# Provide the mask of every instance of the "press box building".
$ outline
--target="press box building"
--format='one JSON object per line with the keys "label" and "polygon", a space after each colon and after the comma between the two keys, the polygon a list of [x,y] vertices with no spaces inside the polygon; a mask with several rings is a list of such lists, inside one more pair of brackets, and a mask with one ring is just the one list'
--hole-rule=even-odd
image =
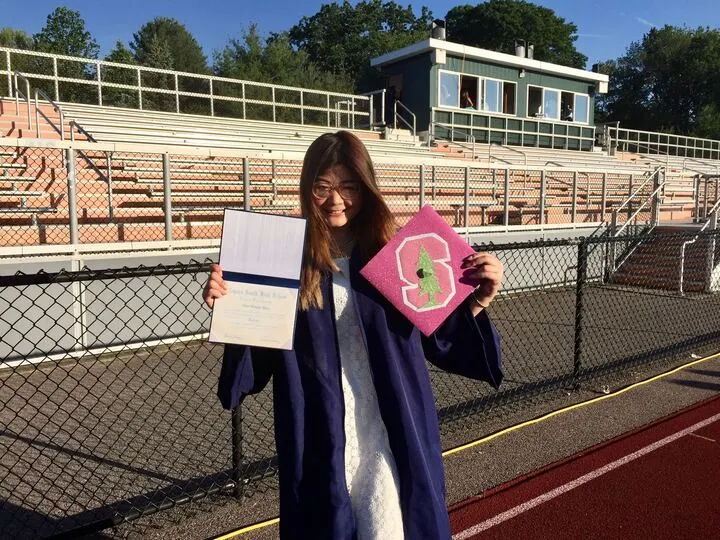
{"label": "press box building", "polygon": [[459,141],[492,142],[501,144],[587,150],[592,150],[595,136],[594,105],[596,95],[608,92],[608,75],[540,61],[532,58],[532,47],[518,46],[514,55],[467,46],[433,37],[372,59],[371,65],[379,68],[385,76],[390,94],[402,103],[397,112],[406,119],[414,114],[417,131],[422,135]]}

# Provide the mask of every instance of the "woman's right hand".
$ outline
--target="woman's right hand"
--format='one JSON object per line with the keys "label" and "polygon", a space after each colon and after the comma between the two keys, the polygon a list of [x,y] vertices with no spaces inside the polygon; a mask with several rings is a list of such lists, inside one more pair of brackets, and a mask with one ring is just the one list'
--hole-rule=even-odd
{"label": "woman's right hand", "polygon": [[222,277],[222,270],[220,264],[212,264],[210,267],[210,275],[203,292],[203,299],[207,305],[211,308],[213,307],[215,299],[227,294],[228,291],[226,283]]}

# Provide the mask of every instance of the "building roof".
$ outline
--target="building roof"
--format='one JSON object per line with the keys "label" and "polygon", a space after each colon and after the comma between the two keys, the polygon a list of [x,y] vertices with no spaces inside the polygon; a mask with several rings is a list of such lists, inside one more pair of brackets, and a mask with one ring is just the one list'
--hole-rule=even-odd
{"label": "building roof", "polygon": [[606,86],[610,78],[606,75],[584,70],[512,55],[464,45],[443,40],[430,38],[411,45],[382,55],[371,60],[371,66],[378,67],[436,50],[444,50],[448,54],[456,56],[462,56],[469,59],[481,60],[503,65],[508,65],[529,70],[599,83],[605,83],[601,86]]}

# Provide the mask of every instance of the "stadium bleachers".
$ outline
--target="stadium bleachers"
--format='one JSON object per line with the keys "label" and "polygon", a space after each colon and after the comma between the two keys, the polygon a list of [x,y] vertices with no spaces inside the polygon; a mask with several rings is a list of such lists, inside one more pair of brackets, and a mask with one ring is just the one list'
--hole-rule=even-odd
{"label": "stadium bleachers", "polygon": [[[286,214],[298,213],[297,189],[303,153],[319,134],[337,128],[61,103],[65,121],[62,137],[92,144],[76,152],[77,208],[80,242],[113,242],[127,240],[160,240],[167,237],[165,222],[165,173],[169,176],[172,239],[217,238],[224,207],[245,207],[245,176],[249,187],[248,205],[253,209]],[[593,152],[477,144],[471,156],[466,146],[440,140],[429,147],[412,140],[384,140],[378,131],[356,130],[375,160],[379,182],[393,212],[401,223],[414,214],[422,200],[431,204],[455,227],[549,225],[609,222],[612,210],[626,200],[657,167],[665,167],[665,186],[660,197],[660,222],[686,220],[694,217],[698,169],[688,168],[688,159],[666,159],[621,153],[616,156]],[[64,149],[35,147],[3,147],[0,162],[0,221],[6,227],[17,227],[5,245],[67,242],[69,213]],[[59,115],[50,104],[42,105],[42,118],[31,109],[29,128],[26,104],[4,99],[0,104],[0,126],[6,139],[61,139]],[[169,170],[163,170],[163,152],[171,153]],[[117,151],[123,144],[130,150]]]}

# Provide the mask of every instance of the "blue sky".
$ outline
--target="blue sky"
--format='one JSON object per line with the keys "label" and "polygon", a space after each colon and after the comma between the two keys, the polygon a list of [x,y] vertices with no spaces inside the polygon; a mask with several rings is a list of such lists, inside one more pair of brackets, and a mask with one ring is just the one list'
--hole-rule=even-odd
{"label": "blue sky", "polygon": [[[203,46],[210,61],[213,49],[220,49],[231,37],[236,37],[251,23],[257,23],[262,33],[285,30],[298,21],[302,16],[314,14],[324,2],[320,0],[276,0],[272,1],[252,0],[127,0],[118,1],[100,0],[34,0],[28,1],[0,0],[3,16],[0,25],[22,29],[31,34],[40,30],[45,22],[47,15],[59,5],[65,5],[80,12],[88,28],[101,45],[101,54],[108,52],[118,38],[127,43],[142,24],[157,16],[173,17],[183,22]],[[720,27],[720,11],[717,0],[686,0],[678,2],[663,0],[604,0],[600,3],[586,0],[538,0],[538,4],[552,9],[560,16],[577,24],[579,37],[577,41],[577,48],[589,57],[588,66],[597,61],[621,56],[630,42],[640,39],[653,26],[671,25],[694,27],[701,26]],[[421,2],[398,0],[401,5],[412,5],[418,13],[421,5],[427,5],[436,17],[442,18],[452,6],[476,2],[452,2],[437,0]]]}

